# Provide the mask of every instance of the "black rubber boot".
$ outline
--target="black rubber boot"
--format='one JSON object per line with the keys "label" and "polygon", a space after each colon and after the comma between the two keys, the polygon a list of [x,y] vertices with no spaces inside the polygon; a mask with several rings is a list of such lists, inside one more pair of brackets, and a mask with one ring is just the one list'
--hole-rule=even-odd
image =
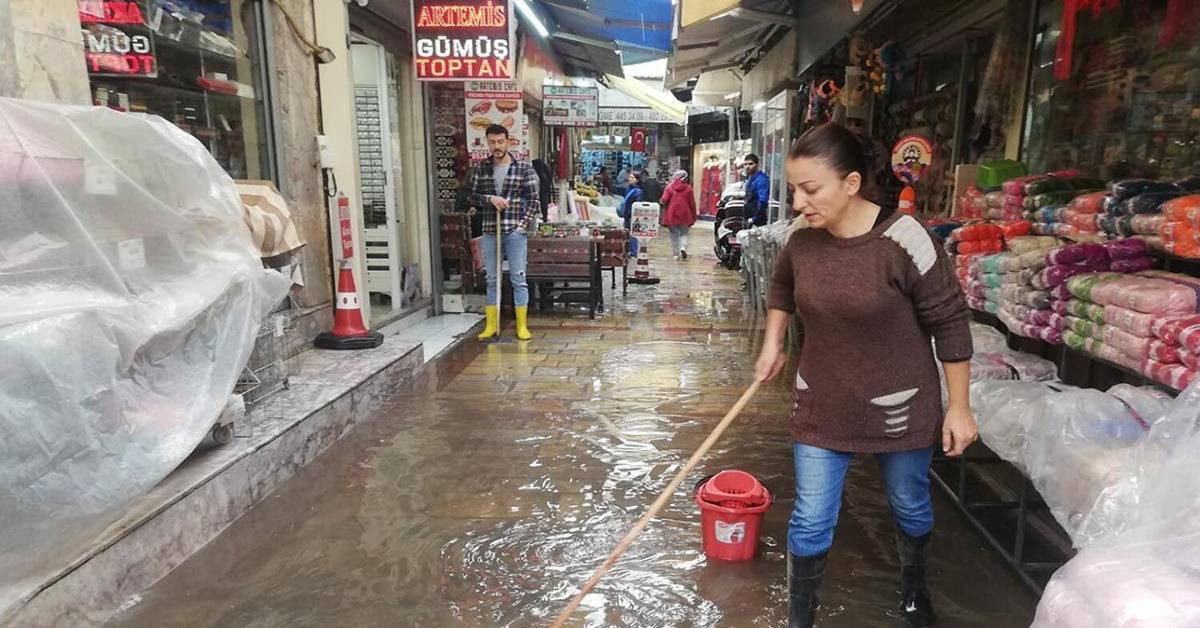
{"label": "black rubber boot", "polygon": [[789,593],[788,616],[788,628],[813,628],[815,620],[815,614],[818,604],[816,593],[820,585],[826,565],[827,552],[812,556],[799,556],[789,552],[787,569]]}
{"label": "black rubber boot", "polygon": [[932,533],[928,533],[919,537],[912,537],[899,530],[897,534],[897,547],[901,565],[900,588],[900,607],[901,615],[910,626],[919,627],[931,626],[936,623],[936,615],[933,608],[926,581],[926,568],[928,552]]}

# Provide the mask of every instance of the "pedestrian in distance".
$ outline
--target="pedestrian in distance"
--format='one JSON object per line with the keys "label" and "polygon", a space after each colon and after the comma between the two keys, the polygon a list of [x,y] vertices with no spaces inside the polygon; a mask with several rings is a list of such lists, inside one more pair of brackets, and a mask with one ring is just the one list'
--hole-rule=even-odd
{"label": "pedestrian in distance", "polygon": [[746,193],[744,215],[749,226],[761,226],[767,224],[769,216],[770,179],[760,168],[760,159],[756,154],[752,153],[746,155],[743,161],[743,172],[746,182]]}
{"label": "pedestrian in distance", "polygon": [[[632,231],[633,204],[643,200],[642,175],[641,171],[635,171],[628,174],[626,181],[628,186],[619,213],[623,219],[625,229]],[[630,237],[630,255],[637,255],[637,239]]]}
{"label": "pedestrian in distance", "polygon": [[[785,332],[794,314],[803,321],[804,345],[792,386],[791,417],[796,493],[788,529],[789,627],[813,627],[818,604],[817,593],[832,545],[847,467],[855,454],[875,454],[895,523],[900,566],[900,613],[911,626],[930,626],[936,619],[924,573],[934,524],[928,471],[935,446],[940,445],[945,454],[958,457],[977,438],[978,430],[968,401],[972,347],[968,310],[948,257],[926,229],[912,217],[869,200],[880,161],[872,140],[842,126],[827,123],[804,134],[789,150],[786,171],[796,213],[804,215],[812,227],[795,231],[777,258],[770,282],[765,340],[755,368],[758,381],[776,378],[788,359],[783,347]],[[943,411],[937,361],[942,363],[950,402]]]}
{"label": "pedestrian in distance", "polygon": [[508,151],[509,139],[507,127],[493,123],[484,132],[491,155],[474,169],[471,180],[469,202],[482,213],[483,244],[487,286],[486,323],[479,340],[489,339],[499,333],[499,308],[498,296],[500,270],[497,266],[497,240],[508,260],[516,321],[516,336],[522,340],[529,340],[532,336],[527,327],[527,318],[529,294],[526,278],[527,233],[540,215],[539,180],[537,173],[529,162],[519,160]]}
{"label": "pedestrian in distance", "polygon": [[697,209],[693,189],[688,183],[687,171],[679,170],[674,173],[671,181],[663,192],[660,200],[663,207],[663,224],[668,230],[673,259],[687,260],[688,233],[697,220]]}

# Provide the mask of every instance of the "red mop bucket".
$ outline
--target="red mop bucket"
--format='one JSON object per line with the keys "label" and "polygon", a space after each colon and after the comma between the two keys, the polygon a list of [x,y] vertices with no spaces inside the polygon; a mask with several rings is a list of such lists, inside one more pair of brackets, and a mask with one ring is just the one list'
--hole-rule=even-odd
{"label": "red mop bucket", "polygon": [[768,490],[751,474],[735,470],[725,470],[700,482],[695,491],[695,500],[701,509],[702,519],[703,547],[706,555],[711,559],[729,561],[741,561],[753,559],[756,551],[760,525],[765,511],[770,507],[772,499]]}

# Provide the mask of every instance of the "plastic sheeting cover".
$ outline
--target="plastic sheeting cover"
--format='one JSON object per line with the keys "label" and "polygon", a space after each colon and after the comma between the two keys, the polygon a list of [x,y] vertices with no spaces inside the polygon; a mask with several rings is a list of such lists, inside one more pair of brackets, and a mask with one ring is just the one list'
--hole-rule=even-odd
{"label": "plastic sheeting cover", "polygon": [[1044,592],[1033,624],[1034,628],[1054,628],[1104,626],[1119,628],[1188,628],[1200,625],[1200,575],[1195,568],[1200,562],[1200,475],[1197,471],[1200,449],[1200,385],[1193,385],[1172,402],[1144,439],[1130,451],[1127,461],[1116,473],[1116,478],[1104,489],[1088,518],[1095,533],[1089,545],[1055,574]]}
{"label": "plastic sheeting cover", "polygon": [[198,445],[223,409],[246,362],[261,320],[286,293],[288,280],[262,266],[253,245],[232,180],[197,140],[160,118],[99,108],[52,105],[0,98],[0,566],[0,621],[28,597],[37,583],[67,565],[135,499],[167,475]]}

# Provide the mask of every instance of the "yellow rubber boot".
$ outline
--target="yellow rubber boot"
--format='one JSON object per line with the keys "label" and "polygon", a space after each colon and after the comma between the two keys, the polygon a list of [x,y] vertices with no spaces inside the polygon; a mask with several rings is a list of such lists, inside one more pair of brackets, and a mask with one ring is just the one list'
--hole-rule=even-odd
{"label": "yellow rubber boot", "polygon": [[497,306],[491,305],[485,306],[485,315],[486,319],[485,328],[478,336],[478,340],[487,340],[497,335],[498,329],[498,311]]}
{"label": "yellow rubber boot", "polygon": [[515,306],[516,332],[517,338],[521,340],[530,340],[532,335],[527,326],[527,320],[528,306]]}

